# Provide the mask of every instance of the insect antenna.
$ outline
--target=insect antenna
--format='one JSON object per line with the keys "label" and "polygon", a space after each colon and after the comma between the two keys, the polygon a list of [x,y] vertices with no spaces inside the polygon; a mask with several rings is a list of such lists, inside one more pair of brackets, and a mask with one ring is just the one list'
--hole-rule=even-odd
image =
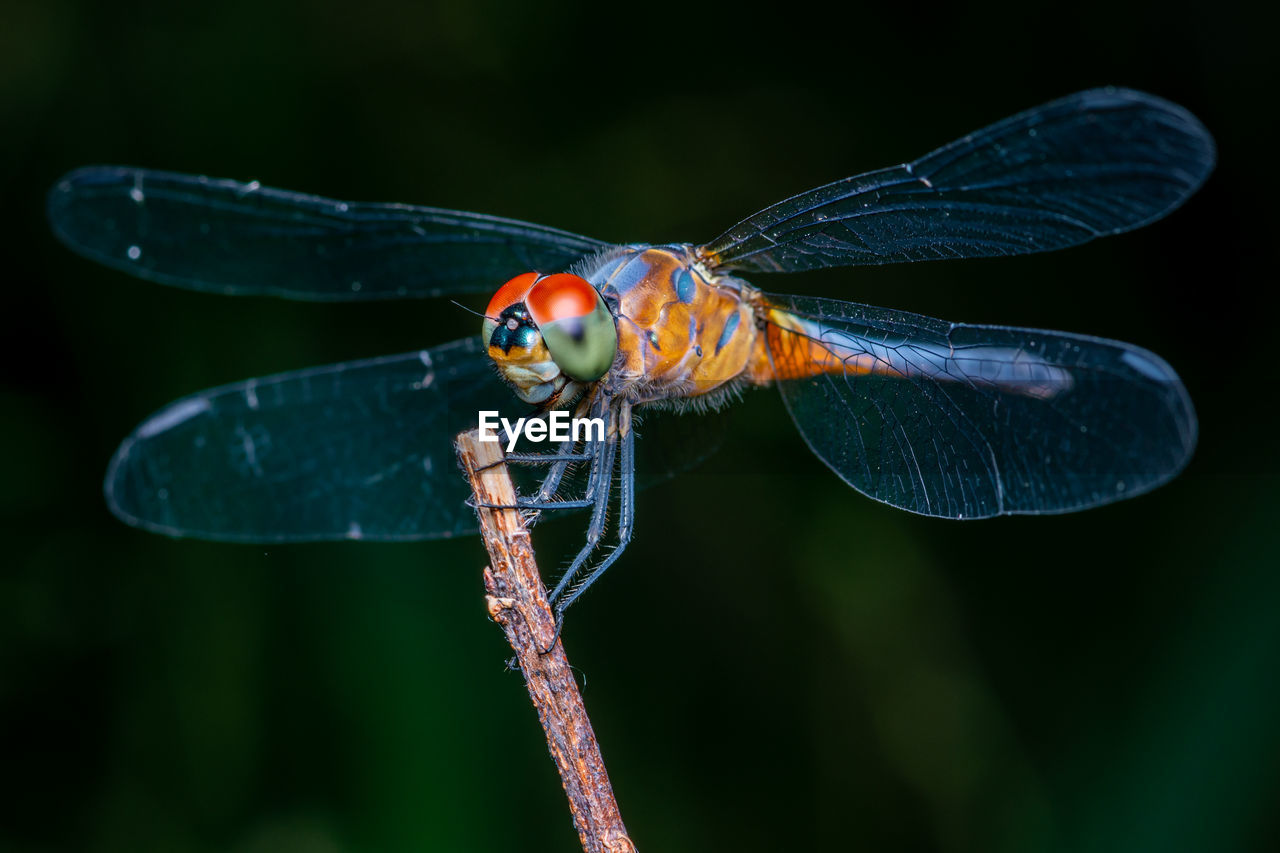
{"label": "insect antenna", "polygon": [[454,300],[449,300],[451,303],[469,313],[482,318],[492,320],[495,322],[500,322],[499,318],[491,317],[488,315],[470,308]]}

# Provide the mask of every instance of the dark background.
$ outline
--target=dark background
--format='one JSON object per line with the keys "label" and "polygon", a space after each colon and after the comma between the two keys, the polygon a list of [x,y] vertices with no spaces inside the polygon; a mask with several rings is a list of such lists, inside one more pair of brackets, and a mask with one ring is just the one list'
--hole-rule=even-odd
{"label": "dark background", "polygon": [[[608,577],[571,612],[566,635],[629,828],[642,850],[1235,851],[1275,849],[1280,801],[1280,499],[1276,444],[1274,91],[1269,22],[1232,3],[959,4],[943,9],[900,3],[861,6],[642,4],[553,7],[486,2],[437,7],[394,1],[194,4],[5,0],[0,35],[0,160],[4,205],[0,628],[0,851],[231,851],[574,850],[576,838],[519,675],[503,670],[508,650],[483,610],[480,541],[256,547],[165,540],[118,524],[101,502],[100,479],[115,444],[150,411],[189,391],[253,375],[428,346],[476,331],[476,321],[444,301],[361,306],[215,298],[140,282],[80,260],[54,242],[42,218],[43,193],[63,171],[87,163],[121,163],[226,176],[348,199],[420,203],[520,217],[615,241],[706,240],[759,207],[816,184],[901,161],[1009,114],[1078,89],[1113,83],[1148,90],[1190,107],[1218,138],[1220,167],[1192,202],[1159,225],[1056,255],[840,271],[768,280],[766,286],[903,308],[956,320],[1057,328],[1129,340],[1159,352],[1184,376],[1201,418],[1201,443],[1186,473],[1144,498],[1077,515],[956,523],[914,517],[859,497],[810,456],[773,392],[753,392],[734,412],[727,446],[705,466],[640,496],[637,541]],[[580,518],[547,523],[534,534],[545,566],[554,567],[581,537]]]}

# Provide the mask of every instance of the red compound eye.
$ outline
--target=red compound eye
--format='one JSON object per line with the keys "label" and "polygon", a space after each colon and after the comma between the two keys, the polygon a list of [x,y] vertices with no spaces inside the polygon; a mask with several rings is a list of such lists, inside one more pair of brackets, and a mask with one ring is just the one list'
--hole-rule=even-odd
{"label": "red compound eye", "polygon": [[549,275],[537,281],[523,298],[535,323],[541,327],[556,321],[572,318],[583,318],[595,311],[599,298],[595,289],[584,279],[575,275],[563,273]]}
{"label": "red compound eye", "polygon": [[485,312],[487,317],[495,319],[508,307],[513,304],[524,301],[530,288],[538,278],[539,274],[535,272],[528,272],[515,277],[500,287],[491,300]]}

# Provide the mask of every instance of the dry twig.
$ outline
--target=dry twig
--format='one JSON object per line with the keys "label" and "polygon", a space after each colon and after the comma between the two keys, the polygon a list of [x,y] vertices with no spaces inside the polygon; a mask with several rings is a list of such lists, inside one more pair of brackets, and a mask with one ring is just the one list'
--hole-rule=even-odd
{"label": "dry twig", "polygon": [[590,721],[560,642],[543,655],[555,634],[555,623],[537,567],[527,527],[517,510],[483,508],[487,505],[512,506],[517,498],[499,442],[480,442],[475,431],[458,436],[456,445],[462,466],[472,486],[478,509],[481,531],[492,564],[484,573],[489,614],[501,625],[516,655],[563,783],[583,849],[589,853],[633,853],[637,849],[627,836]]}

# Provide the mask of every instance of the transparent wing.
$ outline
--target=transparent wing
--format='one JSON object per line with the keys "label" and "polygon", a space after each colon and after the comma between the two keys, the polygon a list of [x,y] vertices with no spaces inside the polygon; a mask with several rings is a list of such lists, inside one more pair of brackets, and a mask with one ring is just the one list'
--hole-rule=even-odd
{"label": "transparent wing", "polygon": [[120,445],[106,476],[105,493],[112,512],[130,524],[173,536],[261,543],[333,539],[412,540],[459,535],[476,531],[475,512],[463,502],[471,492],[457,468],[452,441],[457,432],[474,426],[479,409],[496,409],[511,417],[529,413],[499,380],[478,339],[468,338],[429,350],[290,372],[211,389],[174,402],[148,418]]}
{"label": "transparent wing", "polygon": [[117,166],[81,168],[66,175],[51,189],[46,206],[54,231],[72,250],[106,265],[163,284],[226,294],[276,296],[307,300],[363,300],[491,291],[511,277],[525,271],[557,271],[607,244],[552,228],[473,213],[396,204],[350,203],[228,180]]}
{"label": "transparent wing", "polygon": [[1143,493],[1172,478],[1187,463],[1196,442],[1197,423],[1189,397],[1175,372],[1159,356],[1131,344],[1057,332],[949,323],[902,312],[831,300],[770,295],[774,310],[767,331],[772,364],[788,409],[812,450],[849,484],[877,500],[924,515],[958,518],[1072,511]]}
{"label": "transparent wing", "polygon": [[[210,389],[173,402],[145,420],[119,447],[106,475],[105,492],[111,511],[128,523],[162,534],[215,540],[268,543],[346,539],[408,541],[475,533],[475,513],[465,502],[471,491],[457,468],[452,440],[460,432],[474,427],[480,410],[496,411],[513,421],[532,412],[499,379],[478,338],[466,338],[434,349],[289,372]],[[717,448],[723,435],[722,418],[661,413],[645,418],[646,449],[641,472],[642,485],[659,482],[698,463]],[[512,473],[523,494],[534,494],[546,466],[513,466]],[[575,497],[572,476],[566,483],[566,497]],[[542,446],[524,444],[522,450],[550,450]]]}
{"label": "transparent wing", "polygon": [[725,442],[728,429],[728,412],[723,410],[681,411],[658,407],[641,407],[634,412],[634,427],[637,436],[636,447],[637,489],[641,490],[669,480],[684,472],[695,468],[718,451]]}
{"label": "transparent wing", "polygon": [[1150,95],[1124,89],[1099,89],[1078,93],[1019,114],[967,136],[910,163],[845,179],[787,199],[748,218],[700,250],[712,267],[757,272],[792,272],[824,267],[1029,253],[1061,248],[1142,226],[1170,212],[1196,191],[1214,167],[1214,141],[1200,122],[1184,108]]}

